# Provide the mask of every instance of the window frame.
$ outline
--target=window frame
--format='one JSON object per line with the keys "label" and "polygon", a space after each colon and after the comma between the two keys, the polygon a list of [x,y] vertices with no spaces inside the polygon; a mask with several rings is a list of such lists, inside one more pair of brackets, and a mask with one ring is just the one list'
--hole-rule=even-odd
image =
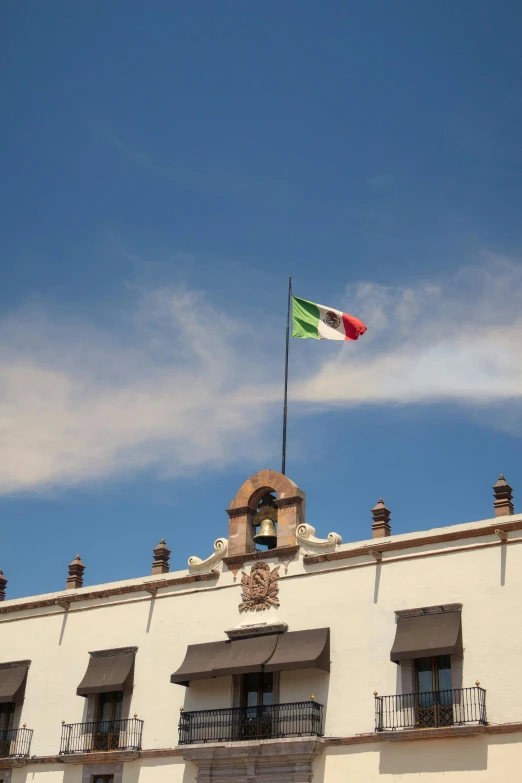
{"label": "window frame", "polygon": [[114,783],[114,775],[115,774],[112,773],[108,774],[97,774],[91,775],[91,783],[95,783],[99,780],[102,779],[104,783]]}

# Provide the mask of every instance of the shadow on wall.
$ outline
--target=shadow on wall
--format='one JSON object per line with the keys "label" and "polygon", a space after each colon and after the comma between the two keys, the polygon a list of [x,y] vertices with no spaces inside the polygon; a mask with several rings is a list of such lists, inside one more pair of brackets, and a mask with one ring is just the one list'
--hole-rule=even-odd
{"label": "shadow on wall", "polygon": [[475,771],[487,769],[488,747],[487,739],[483,737],[469,737],[460,741],[456,740],[446,744],[443,749],[437,741],[417,742],[398,742],[392,741],[384,743],[380,755],[379,773],[393,775],[423,773],[441,773],[453,771]]}
{"label": "shadow on wall", "polygon": [[[180,757],[165,757],[167,758],[147,759],[143,759],[137,763],[126,763],[124,769],[124,777],[125,783],[156,783],[156,781],[162,781],[167,780],[171,783],[181,783],[185,781],[184,770],[184,760]],[[187,779],[185,783],[192,783],[192,780]]]}
{"label": "shadow on wall", "polygon": [[313,764],[313,783],[324,783],[325,779],[326,753],[324,749],[321,754],[314,759]]}
{"label": "shadow on wall", "polygon": [[195,764],[190,761],[186,761],[184,770],[183,774],[182,783],[196,783],[197,777],[197,768]]}
{"label": "shadow on wall", "polygon": [[53,783],[81,783],[82,779],[82,765],[46,764],[39,769],[28,771],[26,767],[12,770],[15,773],[12,778],[13,783]]}

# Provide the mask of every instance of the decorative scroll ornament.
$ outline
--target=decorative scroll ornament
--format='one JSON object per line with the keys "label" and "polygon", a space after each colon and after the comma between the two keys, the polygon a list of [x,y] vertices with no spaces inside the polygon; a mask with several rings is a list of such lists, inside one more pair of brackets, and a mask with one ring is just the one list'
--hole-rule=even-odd
{"label": "decorative scroll ornament", "polygon": [[269,564],[262,562],[257,562],[252,566],[250,576],[242,571],[242,601],[239,606],[239,611],[260,611],[268,609],[273,606],[280,606],[278,598],[279,587],[278,583],[279,575],[279,567],[275,567],[271,572]]}
{"label": "decorative scroll ornament", "polygon": [[196,556],[191,556],[188,560],[189,572],[192,574],[200,574],[209,572],[216,568],[227,554],[228,550],[228,540],[224,538],[218,538],[214,543],[214,553],[204,560]]}
{"label": "decorative scroll ornament", "polygon": [[342,539],[340,535],[334,532],[329,533],[327,539],[320,539],[315,536],[315,528],[309,524],[303,523],[298,525],[296,531],[297,543],[310,552],[316,553],[331,552],[335,550],[337,546],[342,545]]}

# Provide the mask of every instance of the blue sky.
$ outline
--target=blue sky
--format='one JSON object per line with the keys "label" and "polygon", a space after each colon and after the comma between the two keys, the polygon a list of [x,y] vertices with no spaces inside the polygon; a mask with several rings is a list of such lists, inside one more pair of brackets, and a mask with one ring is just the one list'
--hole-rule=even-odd
{"label": "blue sky", "polygon": [[296,295],[352,312],[369,326],[358,343],[336,343],[292,341],[288,473],[308,494],[308,519],[321,537],[334,529],[348,542],[370,536],[371,508],[381,494],[391,510],[395,534],[492,516],[491,486],[502,470],[520,493],[522,362],[522,97],[521,5],[515,1],[277,2],[57,2],[4,0],[0,9],[2,225],[0,236],[0,560],[11,597],[63,588],[69,562],[78,551],[86,565],[86,585],[150,573],[152,549],[163,535],[172,549],[172,569],[184,568],[189,555],[210,555],[214,539],[227,533],[225,509],[245,477],[264,467],[279,469],[287,275],[292,274]]}

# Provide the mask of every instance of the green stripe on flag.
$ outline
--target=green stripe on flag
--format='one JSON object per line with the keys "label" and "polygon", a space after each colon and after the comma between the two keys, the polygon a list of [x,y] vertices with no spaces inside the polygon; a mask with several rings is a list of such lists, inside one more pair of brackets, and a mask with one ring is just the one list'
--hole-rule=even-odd
{"label": "green stripe on flag", "polygon": [[293,323],[292,337],[305,338],[312,338],[319,339],[318,329],[319,319],[319,309],[316,304],[293,296],[292,325]]}

